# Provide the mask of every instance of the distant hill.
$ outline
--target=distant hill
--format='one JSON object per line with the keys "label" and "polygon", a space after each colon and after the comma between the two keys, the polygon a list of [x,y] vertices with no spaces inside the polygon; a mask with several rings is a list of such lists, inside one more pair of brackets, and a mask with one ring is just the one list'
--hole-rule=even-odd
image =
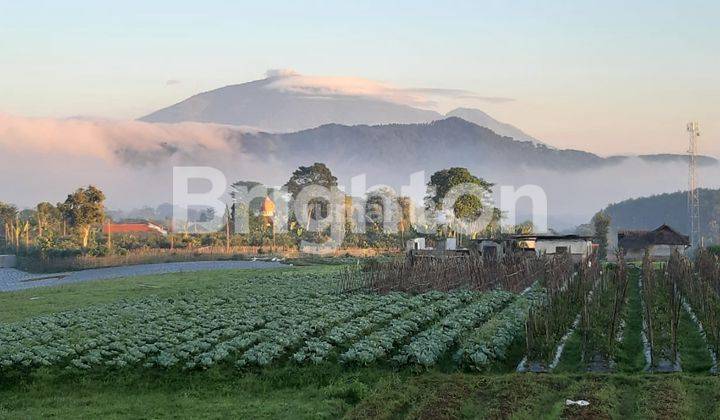
{"label": "distant hill", "polygon": [[[605,211],[612,217],[612,226],[616,229],[640,229],[644,230],[653,229],[664,223],[687,235],[690,231],[688,212],[687,191],[680,192],[668,193],[626,200],[608,206]],[[712,189],[700,189],[700,230],[706,241],[710,241],[714,243],[720,243],[718,232],[720,220],[720,190]]]}
{"label": "distant hill", "polygon": [[481,110],[466,108],[458,108],[444,115],[437,112],[392,102],[381,98],[356,95],[324,95],[305,90],[301,91],[275,88],[287,78],[297,75],[275,75],[260,80],[228,86],[197,94],[180,102],[140,118],[144,122],[175,123],[189,121],[252,127],[263,131],[274,132],[293,132],[330,124],[353,125],[368,125],[426,123],[450,117],[458,117],[490,129],[497,133],[520,141],[541,142],[513,126],[496,120]]}
{"label": "distant hill", "polygon": [[[528,141],[517,141],[510,137],[501,135],[490,129],[457,117],[451,117],[428,123],[410,124],[362,125],[349,126],[337,124],[328,124],[315,128],[292,133],[248,133],[241,135],[238,140],[243,152],[266,158],[270,157],[282,161],[309,161],[318,160],[345,167],[376,168],[386,166],[400,172],[408,173],[414,170],[445,167],[449,164],[471,167],[483,166],[515,171],[521,168],[541,168],[560,172],[579,171],[622,164],[632,157],[614,157],[606,158],[587,152],[570,149],[557,149]],[[645,155],[639,159],[652,163],[684,162],[685,156],[677,155],[673,158],[666,155],[659,159],[652,155]],[[700,164],[713,164],[718,162],[712,158],[706,158]]]}
{"label": "distant hill", "polygon": [[505,123],[496,120],[486,113],[478,109],[464,108],[457,108],[447,113],[445,117],[458,117],[483,127],[486,127],[498,134],[509,137],[519,141],[528,141],[537,144],[543,144],[543,142],[529,135],[518,128],[512,125]]}
{"label": "distant hill", "polygon": [[446,167],[450,161],[454,165],[476,167],[480,165],[514,167],[538,167],[559,170],[578,170],[600,166],[607,163],[606,159],[591,153],[574,150],[560,150],[524,141],[516,141],[509,137],[502,136],[489,129],[456,117],[452,117],[428,123],[418,124],[357,125],[353,126],[330,124],[293,133],[250,133],[242,135],[242,151],[259,156],[270,156],[274,159],[308,161],[317,160],[345,167],[361,167],[363,172],[372,168],[387,167],[406,174],[416,170]]}

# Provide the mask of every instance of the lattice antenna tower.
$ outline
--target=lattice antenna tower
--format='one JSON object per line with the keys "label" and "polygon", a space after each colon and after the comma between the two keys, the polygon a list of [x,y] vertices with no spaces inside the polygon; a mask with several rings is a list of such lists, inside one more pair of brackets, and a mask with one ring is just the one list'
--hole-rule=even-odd
{"label": "lattice antenna tower", "polygon": [[687,124],[687,130],[689,137],[689,146],[688,150],[689,164],[689,178],[688,201],[690,228],[690,240],[693,247],[697,246],[700,240],[699,229],[699,217],[700,205],[698,187],[697,175],[696,171],[697,167],[697,154],[699,138],[700,134],[698,122],[691,122]]}

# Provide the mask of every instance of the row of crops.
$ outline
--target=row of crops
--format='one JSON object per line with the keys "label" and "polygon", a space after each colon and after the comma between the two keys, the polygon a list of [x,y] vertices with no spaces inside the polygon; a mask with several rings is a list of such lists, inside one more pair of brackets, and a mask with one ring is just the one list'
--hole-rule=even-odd
{"label": "row of crops", "polygon": [[479,369],[505,358],[510,347],[523,334],[528,311],[544,299],[544,291],[538,284],[519,294],[497,289],[486,291],[457,290],[449,292],[431,291],[414,295],[395,292],[385,294],[365,293],[337,293],[333,287],[333,276],[280,271],[274,275],[169,298],[149,297],[106,304],[42,316],[0,326],[0,372],[23,371],[46,367],[86,370],[100,367],[111,369],[130,367],[173,369],[201,369],[216,365],[240,368],[281,364],[314,364],[328,362],[356,365],[382,363],[397,366],[429,367],[448,360],[464,368]]}
{"label": "row of crops", "polygon": [[[604,266],[591,257],[573,270],[555,260],[553,270],[555,274],[545,282],[546,297],[531,309],[526,321],[525,357],[518,366],[518,371],[551,372],[564,362],[574,370],[605,372],[617,371],[619,360],[626,365],[621,369],[628,371],[672,372],[684,370],[683,364],[686,360],[691,371],[717,370],[717,355],[720,348],[720,261],[709,252],[699,251],[694,261],[676,252],[667,261],[655,262],[647,255],[640,266],[625,263],[622,254],[617,255],[618,263]],[[645,360],[644,368],[634,362],[638,357]],[[628,329],[628,322],[631,318],[635,324]]]}
{"label": "row of crops", "polygon": [[[642,337],[642,344],[635,354],[646,359],[646,370],[673,371],[681,369],[683,326],[697,330],[715,365],[720,344],[720,262],[711,254],[701,252],[694,263],[678,253],[661,265],[646,258],[641,268],[626,264],[618,254],[619,263],[605,266],[592,257],[577,265],[563,257],[535,260],[523,267],[537,274],[537,281],[520,291],[508,291],[496,284],[481,290],[461,286],[448,291],[428,290],[416,294],[391,290],[339,292],[336,284],[343,271],[321,274],[299,270],[260,274],[255,278],[165,298],[152,296],[40,316],[0,326],[0,373],[27,371],[44,367],[80,370],[100,368],[203,369],[218,365],[241,369],[270,366],[336,363],[348,366],[381,365],[421,369],[447,365],[472,370],[484,370],[493,365],[517,365],[519,371],[552,372],[568,353],[578,355],[583,370],[615,371],[617,362],[628,351],[623,342],[628,336]],[[638,319],[628,328],[628,319]]]}

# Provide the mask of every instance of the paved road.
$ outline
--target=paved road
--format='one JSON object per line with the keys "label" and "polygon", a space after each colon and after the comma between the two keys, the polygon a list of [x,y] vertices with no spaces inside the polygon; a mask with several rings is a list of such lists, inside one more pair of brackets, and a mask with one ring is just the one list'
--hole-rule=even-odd
{"label": "paved road", "polygon": [[0,292],[13,291],[37,287],[67,284],[102,279],[111,279],[125,277],[168,273],[187,272],[224,269],[249,269],[274,268],[283,266],[280,262],[258,261],[200,261],[196,262],[182,262],[138,265],[84,270],[74,272],[46,274],[32,274],[14,269],[0,268]]}

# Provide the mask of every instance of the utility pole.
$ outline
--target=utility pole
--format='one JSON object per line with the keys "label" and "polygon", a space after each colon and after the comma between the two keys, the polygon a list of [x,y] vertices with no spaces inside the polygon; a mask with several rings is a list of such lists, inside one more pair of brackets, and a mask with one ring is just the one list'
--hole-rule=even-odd
{"label": "utility pole", "polygon": [[700,207],[698,186],[696,170],[697,164],[698,139],[700,135],[699,126],[697,122],[691,122],[687,124],[687,131],[689,135],[689,146],[688,150],[689,164],[689,179],[688,202],[690,229],[690,244],[694,247],[698,245],[700,241],[699,226],[699,215]]}

